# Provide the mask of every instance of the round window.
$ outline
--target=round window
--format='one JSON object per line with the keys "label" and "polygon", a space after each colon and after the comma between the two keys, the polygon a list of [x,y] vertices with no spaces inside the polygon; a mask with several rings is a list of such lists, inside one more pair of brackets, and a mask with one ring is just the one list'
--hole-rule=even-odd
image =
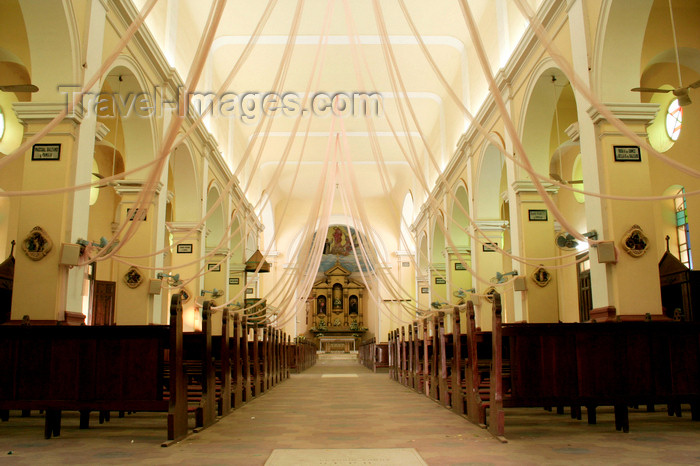
{"label": "round window", "polygon": [[676,141],[680,135],[683,115],[683,109],[679,104],[678,99],[674,99],[669,105],[666,114],[666,131],[668,136],[672,141]]}

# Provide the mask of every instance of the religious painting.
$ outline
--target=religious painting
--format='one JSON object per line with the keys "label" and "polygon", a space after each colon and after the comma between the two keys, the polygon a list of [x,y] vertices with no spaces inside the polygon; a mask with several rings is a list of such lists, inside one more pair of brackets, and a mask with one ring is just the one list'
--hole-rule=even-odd
{"label": "religious painting", "polygon": [[185,288],[181,288],[180,291],[181,303],[183,304],[189,302],[189,301],[191,298],[191,293]]}
{"label": "religious painting", "polygon": [[650,242],[643,232],[640,226],[635,224],[623,237],[621,243],[623,249],[631,256],[637,258],[642,256],[647,250]]}
{"label": "religious painting", "polygon": [[551,273],[542,266],[538,266],[535,270],[532,275],[532,279],[537,285],[541,287],[545,287],[549,283],[551,279]]}
{"label": "religious painting", "polygon": [[31,260],[38,261],[44,258],[51,250],[53,245],[52,241],[43,229],[36,225],[24,239],[21,244],[22,249],[24,252]]}
{"label": "religious painting", "polygon": [[326,315],[326,297],[323,295],[321,295],[317,297],[317,315]]}
{"label": "religious painting", "polygon": [[131,266],[124,276],[124,282],[128,287],[133,289],[138,287],[142,283],[143,277],[141,273],[138,268]]}
{"label": "religious painting", "polygon": [[351,295],[349,298],[349,314],[358,314],[358,297],[355,295]]}
{"label": "religious painting", "polygon": [[496,291],[495,287],[491,286],[484,291],[484,298],[485,298],[487,302],[492,303],[494,302],[494,295]]}
{"label": "religious painting", "polygon": [[370,269],[366,263],[361,251],[361,247],[369,248],[370,244],[359,237],[354,228],[343,225],[330,225],[326,233],[324,240],[323,252],[319,272],[325,272],[337,264],[351,272],[359,272],[361,267],[363,272]]}

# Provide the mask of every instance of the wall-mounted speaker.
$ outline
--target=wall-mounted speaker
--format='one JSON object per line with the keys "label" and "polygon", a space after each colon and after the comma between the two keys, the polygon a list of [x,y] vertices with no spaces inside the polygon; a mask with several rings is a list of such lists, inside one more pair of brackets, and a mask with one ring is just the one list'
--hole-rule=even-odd
{"label": "wall-mounted speaker", "polygon": [[597,254],[599,263],[611,263],[613,264],[617,262],[617,255],[615,246],[613,241],[606,241],[597,244]]}
{"label": "wall-mounted speaker", "polygon": [[156,279],[150,279],[149,282],[149,286],[148,293],[152,295],[157,295],[161,294],[162,290],[162,280]]}
{"label": "wall-mounted speaker", "polygon": [[527,289],[527,284],[526,277],[522,276],[518,276],[517,278],[516,276],[513,282],[515,292],[516,291],[526,291]]}
{"label": "wall-mounted speaker", "polygon": [[72,266],[76,266],[78,265],[81,252],[81,247],[79,244],[67,243],[63,243],[62,245],[60,258],[59,262],[61,265]]}

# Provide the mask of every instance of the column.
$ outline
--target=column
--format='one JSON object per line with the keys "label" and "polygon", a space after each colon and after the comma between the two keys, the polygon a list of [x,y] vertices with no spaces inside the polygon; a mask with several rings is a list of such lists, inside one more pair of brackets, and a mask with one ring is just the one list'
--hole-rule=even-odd
{"label": "column", "polygon": [[[66,312],[81,313],[82,308],[74,297],[76,290],[72,289],[71,310],[67,308],[67,286],[70,268],[59,264],[62,243],[73,243],[79,234],[87,232],[87,215],[80,219],[70,217],[75,203],[84,201],[83,210],[88,211],[89,197],[75,196],[71,193],[46,196],[30,196],[19,198],[19,208],[15,271],[11,318],[17,320],[28,314],[32,320],[65,320]],[[21,186],[23,190],[40,190],[65,187],[67,180],[75,180],[74,171],[78,152],[82,111],[77,110],[68,116],[46,136],[41,140],[41,144],[52,144],[51,159],[33,159],[32,148],[24,155]],[[63,110],[65,103],[17,102],[13,106],[20,121],[25,127],[25,138],[33,136]],[[46,245],[41,246],[47,254],[37,260],[33,260],[23,252],[23,242],[35,227],[40,227],[52,244],[51,249]],[[73,271],[82,278],[83,270]],[[94,128],[92,138],[94,148]]]}
{"label": "column", "polygon": [[[228,252],[228,248],[219,248],[214,254],[208,257],[205,269],[206,273],[204,277],[204,290],[209,291],[217,290],[219,297],[215,297],[209,293],[205,293],[203,300],[212,300],[214,306],[222,304],[225,299],[226,292],[228,288],[228,278],[229,262],[227,258]],[[221,321],[216,319],[212,323],[212,330],[214,335],[221,335]],[[206,248],[207,256],[213,252],[213,248]]]}
{"label": "column", "polygon": [[[503,220],[475,220],[474,225],[480,229],[486,237],[486,241],[475,229],[475,236],[481,240],[484,244],[480,244],[472,250],[472,256],[475,262],[478,261],[479,267],[476,271],[481,278],[488,280],[495,276],[497,272],[502,272],[503,264],[504,260],[502,255],[496,250],[490,248],[489,243],[495,244],[500,248],[504,247],[503,240],[504,232],[508,226],[508,222]],[[476,325],[485,331],[490,331],[492,322],[491,315],[491,303],[482,297],[475,301],[475,317]],[[479,280],[473,280],[474,286],[477,294],[483,295],[492,285],[484,283]],[[511,315],[508,317],[515,320],[515,315],[511,309]],[[506,312],[515,306],[505,307]]]}
{"label": "column", "polygon": [[[618,315],[662,314],[658,265],[658,260],[664,247],[663,238],[656,235],[654,209],[649,208],[649,203],[612,201],[586,198],[586,216],[588,228],[596,229],[599,239],[614,241],[617,251],[617,263],[598,263],[597,247],[591,248],[591,275],[594,309],[606,306],[615,306]],[[584,180],[589,190],[587,164],[597,166],[601,192],[624,196],[646,196],[659,195],[651,190],[648,153],[640,148],[640,161],[615,162],[615,146],[634,145],[592,107],[587,113],[594,129],[593,141],[597,150],[593,153],[584,150],[584,134],[581,130],[581,143],[583,155]],[[646,138],[646,126],[652,122],[658,109],[657,104],[619,104],[607,103],[608,108],[639,136]],[[640,227],[646,239],[646,250],[639,257],[624,253],[623,239],[630,229],[635,225]],[[588,204],[598,204],[597,208],[589,209]],[[586,147],[592,146],[591,141],[586,141]]]}
{"label": "column", "polygon": [[[192,277],[198,274],[201,266],[199,259],[199,254],[203,228],[199,222],[169,222],[165,224],[175,243],[183,241],[172,249],[171,269],[170,274],[179,274],[182,281],[187,281]],[[183,297],[183,316],[184,328],[188,331],[194,330],[198,317],[195,313],[195,298],[200,295],[199,279],[196,279],[184,286],[185,295]],[[167,303],[170,301],[170,296],[180,288],[169,291]]]}
{"label": "column", "polygon": [[[154,295],[149,294],[149,279],[156,278],[156,272],[145,267],[155,267],[155,256],[151,255],[156,249],[157,219],[160,214],[158,207],[160,193],[163,186],[159,183],[156,187],[151,201],[144,212],[134,207],[141,194],[144,182],[139,180],[125,180],[115,182],[114,191],[122,198],[117,210],[115,222],[118,226],[127,221],[127,228],[131,227],[131,222],[139,222],[138,227],[132,237],[119,249],[119,254],[125,256],[151,256],[137,259],[127,259],[132,265],[114,261],[116,288],[116,295],[115,320],[118,325],[144,325],[152,323],[154,308]],[[135,283],[137,279],[141,279],[139,283]]]}
{"label": "column", "polygon": [[[514,183],[513,188],[516,195],[516,204],[514,209],[518,211],[521,221],[519,226],[521,250],[521,256],[530,258],[543,257],[553,257],[557,255],[557,251],[554,239],[554,219],[534,185],[531,181],[520,180]],[[521,296],[525,305],[523,317],[527,322],[536,323],[558,322],[559,316],[558,296],[556,280],[557,274],[552,270],[552,279],[546,287],[528,286],[527,291],[515,291],[515,302]],[[520,263],[520,274],[528,277],[534,272],[535,268]],[[559,188],[543,182],[546,192],[552,197],[557,194]],[[511,270],[503,270],[504,273]]]}

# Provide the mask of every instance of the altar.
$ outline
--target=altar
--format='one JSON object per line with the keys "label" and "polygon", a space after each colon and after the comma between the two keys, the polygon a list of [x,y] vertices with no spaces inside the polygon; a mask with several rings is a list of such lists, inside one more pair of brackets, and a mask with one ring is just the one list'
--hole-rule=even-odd
{"label": "altar", "polygon": [[319,340],[319,351],[329,353],[343,353],[356,352],[356,338],[338,337],[321,337]]}
{"label": "altar", "polygon": [[364,325],[364,321],[366,313],[364,296],[365,288],[363,284],[351,278],[351,273],[337,262],[336,265],[324,272],[324,277],[314,283],[309,300],[310,305],[308,309],[312,325],[309,331],[318,341],[321,351],[344,352],[354,351],[358,342],[362,339],[367,329]]}

